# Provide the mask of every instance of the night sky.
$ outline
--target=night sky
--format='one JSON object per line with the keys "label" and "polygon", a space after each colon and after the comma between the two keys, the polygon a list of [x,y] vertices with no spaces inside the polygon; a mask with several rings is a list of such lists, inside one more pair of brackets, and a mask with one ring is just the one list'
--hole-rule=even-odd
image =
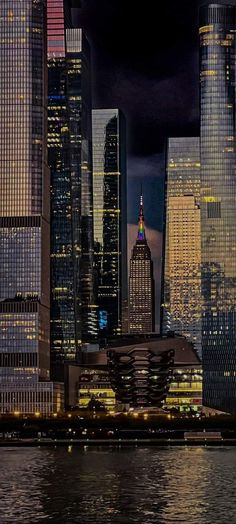
{"label": "night sky", "polygon": [[[148,1],[139,2],[132,0],[82,0],[82,9],[72,9],[74,24],[86,30],[92,48],[93,108],[119,107],[124,113],[127,123],[128,171],[128,201],[129,249],[135,240],[139,196],[141,182],[143,187],[146,230],[148,240],[153,254],[157,288],[156,293],[159,297],[160,263],[162,236],[163,197],[164,179],[164,155],[166,138],[170,136],[197,136],[199,132],[199,64],[198,41],[198,19],[199,7],[208,2],[199,0],[170,0],[166,2]],[[235,4],[236,0],[219,2]],[[74,7],[80,3],[74,0]]]}

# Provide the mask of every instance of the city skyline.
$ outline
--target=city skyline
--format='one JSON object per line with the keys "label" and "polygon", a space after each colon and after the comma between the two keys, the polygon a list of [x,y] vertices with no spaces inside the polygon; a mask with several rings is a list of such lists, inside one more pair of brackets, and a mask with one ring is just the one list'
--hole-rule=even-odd
{"label": "city skyline", "polygon": [[[200,128],[199,57],[199,7],[208,3],[203,0],[172,0],[161,6],[157,20],[155,14],[155,4],[150,4],[148,10],[136,8],[132,0],[127,6],[118,0],[97,2],[73,0],[72,5],[73,22],[85,28],[91,45],[93,69],[93,98],[94,108],[118,107],[126,114],[127,126],[128,234],[131,238],[128,248],[128,259],[135,238],[136,208],[139,197],[140,182],[142,182],[146,206],[146,234],[152,248],[155,281],[156,303],[160,303],[161,287],[161,263],[164,197],[165,153],[168,137],[183,137],[199,136]],[[235,4],[235,0],[229,2],[222,0],[221,4]],[[143,27],[148,27],[144,37],[139,38],[143,33]],[[156,314],[156,325],[159,330],[159,319]],[[120,36],[120,23],[122,27],[122,40]],[[166,27],[168,27],[168,40],[166,36]]]}
{"label": "city skyline", "polygon": [[0,522],[21,524],[45,522],[90,524],[157,523],[205,524],[235,522],[235,514],[236,378],[236,1],[179,0],[143,3],[128,0],[0,0],[0,461]]}
{"label": "city skyline", "polygon": [[[165,242],[161,250],[161,235],[149,246],[150,227],[145,230],[142,183],[141,188],[137,235],[131,253],[128,249],[129,273],[127,267],[127,225],[129,241],[132,224],[127,224],[126,133],[126,120],[120,108],[107,108],[93,109],[92,90],[93,59],[90,52],[90,46],[84,27],[73,27],[68,2],[55,0],[23,1],[23,7],[10,10],[7,2],[3,9],[3,38],[1,51],[3,79],[2,109],[8,100],[9,116],[2,110],[1,216],[2,256],[2,357],[2,376],[11,377],[12,390],[21,379],[26,399],[31,382],[37,394],[39,382],[53,380],[62,384],[73,399],[85,353],[105,347],[111,336],[152,334],[158,331],[159,314],[163,321],[161,334],[168,336],[170,332],[186,337],[203,358],[204,402],[217,409],[234,410],[234,385],[236,373],[234,358],[234,342],[235,320],[234,289],[236,280],[234,222],[236,211],[234,179],[236,134],[234,118],[236,99],[235,87],[236,51],[235,35],[236,7],[210,4],[200,9],[199,27],[200,87],[200,136],[164,137],[168,147],[163,153],[165,178],[165,202],[163,206],[148,206],[149,212],[157,217],[157,211],[164,216],[162,225]],[[27,72],[16,79],[17,67],[15,57],[21,59]],[[156,288],[153,264],[159,251],[159,274]],[[19,136],[18,112],[25,121],[24,132]],[[140,178],[148,194],[146,181],[137,174],[135,189]],[[19,396],[17,391],[8,397],[13,404]],[[16,36],[32,31],[33,38]],[[11,348],[11,329],[15,353]],[[29,351],[29,339],[35,354]],[[135,190],[129,200],[135,201]],[[12,271],[17,263],[16,276]],[[26,401],[23,410],[29,409]],[[4,57],[9,56],[7,66]]]}

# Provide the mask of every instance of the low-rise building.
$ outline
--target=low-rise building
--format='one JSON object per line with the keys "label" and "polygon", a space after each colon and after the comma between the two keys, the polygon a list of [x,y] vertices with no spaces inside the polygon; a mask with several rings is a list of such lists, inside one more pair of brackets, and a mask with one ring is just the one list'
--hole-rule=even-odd
{"label": "low-rise building", "polygon": [[168,409],[183,412],[196,412],[201,411],[202,405],[202,370],[201,365],[182,365],[178,366],[176,362],[174,369],[171,384],[166,398],[165,405]]}
{"label": "low-rise building", "polygon": [[33,386],[29,383],[28,387],[22,380],[22,384],[18,384],[17,393],[14,388],[14,384],[8,383],[5,389],[3,385],[0,395],[0,409],[2,414],[28,415],[30,416],[36,414],[45,417],[52,415],[54,413],[58,414],[63,412],[64,408],[64,387],[63,383],[58,383],[50,381],[40,382],[35,382]]}
{"label": "low-rise building", "polygon": [[104,370],[100,370],[84,368],[81,373],[79,380],[79,408],[88,408],[90,401],[97,401],[102,404],[107,411],[114,411],[116,404],[116,398],[115,393],[111,387],[108,371]]}
{"label": "low-rise building", "polygon": [[[182,336],[170,334],[165,336],[152,335],[135,337],[131,336],[124,337],[110,341],[106,348],[100,351],[88,352],[84,351],[81,356],[80,368],[78,386],[78,403],[80,407],[87,407],[91,399],[99,400],[107,410],[114,410],[116,403],[115,394],[111,386],[111,376],[108,369],[108,353],[115,352],[126,355],[131,353],[137,357],[138,353],[143,354],[144,351],[149,353],[163,354],[170,351],[174,351],[172,372],[166,392],[162,402],[162,407],[172,410],[183,412],[196,412],[201,410],[202,406],[202,369],[200,360],[193,348],[193,345]],[[150,405],[154,406],[153,401]]]}

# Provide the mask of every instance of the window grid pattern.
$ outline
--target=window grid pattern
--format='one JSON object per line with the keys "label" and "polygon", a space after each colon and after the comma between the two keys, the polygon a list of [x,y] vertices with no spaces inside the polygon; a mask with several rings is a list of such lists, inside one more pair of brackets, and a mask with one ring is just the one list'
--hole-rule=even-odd
{"label": "window grid pattern", "polygon": [[[1,87],[0,112],[0,360],[0,394],[10,388],[17,394],[19,382],[31,383],[33,388],[40,378],[49,380],[49,252],[49,213],[48,171],[46,163],[46,77],[45,73],[46,57],[46,0],[2,0],[0,6],[0,65]],[[5,409],[1,403],[0,410]]]}
{"label": "window grid pattern", "polygon": [[65,19],[64,4],[64,0],[47,0],[47,33],[48,57],[65,57]]}
{"label": "window grid pattern", "polygon": [[202,295],[203,299],[202,322],[203,366],[204,377],[203,384],[203,404],[224,411],[235,411],[236,399],[236,378],[234,374],[236,370],[236,260],[235,256],[236,246],[236,199],[235,168],[236,164],[235,135],[235,93],[236,51],[235,34],[236,12],[235,6],[212,5],[202,8],[200,18],[200,72],[201,94],[201,216],[202,250]]}
{"label": "window grid pattern", "polygon": [[144,225],[143,203],[143,199],[141,195],[139,219],[139,226],[137,239],[132,251],[130,262],[129,287],[129,332],[133,334],[140,333],[150,333],[155,331],[155,307],[154,288],[153,265],[151,257],[151,252],[146,239]]}
{"label": "window grid pattern", "polygon": [[[48,48],[48,158],[51,174],[51,353],[52,377],[57,380],[64,380],[64,360],[75,361],[80,339],[79,296],[79,260],[81,251],[80,242],[80,210],[79,206],[80,198],[80,152],[81,136],[80,132],[81,108],[81,92],[77,93],[72,97],[76,99],[73,116],[77,123],[71,133],[71,116],[69,100],[69,81],[70,65],[65,51],[63,58],[60,54],[52,54]],[[77,161],[72,167],[71,158],[73,148],[77,151]],[[63,10],[63,25],[67,11]],[[72,180],[76,180],[76,188],[73,184]],[[47,22],[50,24],[50,17]]]}
{"label": "window grid pattern", "polygon": [[62,412],[64,403],[64,395],[62,385],[54,383],[38,383],[31,388],[27,383],[22,382],[22,384],[19,384],[16,392],[10,383],[1,389],[0,394],[0,411],[5,414],[9,413],[22,414],[35,415],[36,413],[43,416],[49,416],[53,413],[58,413]]}
{"label": "window grid pattern", "polygon": [[43,39],[44,18],[43,1],[37,3],[26,0],[19,2],[7,0],[2,0],[0,8],[1,32],[0,65],[1,83],[0,118],[1,123],[0,142],[0,173],[1,183],[0,216],[28,215],[40,213],[42,208],[42,173],[44,158],[42,153],[45,116],[44,112],[43,93],[44,44]]}
{"label": "window grid pattern", "polygon": [[171,138],[168,142],[166,196],[165,241],[164,288],[163,305],[163,323],[162,328],[164,333],[172,331],[185,336],[192,342],[199,355],[201,355],[201,268],[200,207],[200,147],[199,138],[191,137]]}

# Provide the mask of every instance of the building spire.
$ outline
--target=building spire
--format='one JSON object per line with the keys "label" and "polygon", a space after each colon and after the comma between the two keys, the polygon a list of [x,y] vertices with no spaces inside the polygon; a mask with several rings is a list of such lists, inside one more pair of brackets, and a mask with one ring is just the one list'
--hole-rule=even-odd
{"label": "building spire", "polygon": [[141,183],[140,201],[139,219],[138,222],[138,233],[137,240],[145,240],[145,234],[144,221],[143,202],[142,184]]}

